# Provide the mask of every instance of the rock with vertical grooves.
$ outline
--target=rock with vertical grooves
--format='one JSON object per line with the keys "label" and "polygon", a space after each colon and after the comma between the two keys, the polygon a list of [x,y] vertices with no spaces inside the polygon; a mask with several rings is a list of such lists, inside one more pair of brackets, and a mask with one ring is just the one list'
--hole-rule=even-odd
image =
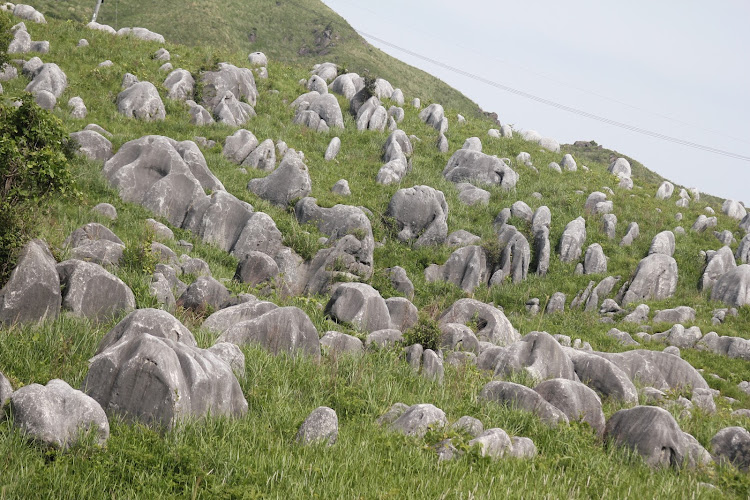
{"label": "rock with vertical grooves", "polygon": [[331,316],[335,320],[348,322],[368,332],[372,332],[390,328],[390,316],[386,302],[374,288],[364,283],[340,283],[335,289],[325,309],[326,314]]}
{"label": "rock with vertical grooves", "polygon": [[653,239],[648,253],[651,254],[658,253],[667,255],[671,257],[674,255],[675,249],[675,237],[673,231],[662,231],[656,235]]}
{"label": "rock with vertical grooves", "polygon": [[715,252],[707,252],[707,263],[703,273],[699,282],[699,290],[710,290],[717,281],[721,277],[736,267],[735,259],[730,247],[725,246]]}
{"label": "rock with vertical grooves", "polygon": [[563,350],[573,363],[574,370],[580,381],[590,387],[602,397],[610,398],[630,404],[638,404],[638,391],[628,375],[614,363],[600,356],[568,347],[562,347]]}
{"label": "rock with vertical grooves", "polygon": [[55,260],[45,241],[35,239],[27,243],[22,249],[16,267],[12,272],[8,281],[0,292],[0,323],[7,326],[17,323],[30,323],[56,318],[60,312],[62,300],[60,281]]}
{"label": "rock with vertical grooves", "polygon": [[628,227],[625,235],[621,241],[619,245],[623,247],[630,246],[633,242],[640,234],[639,225],[635,222],[631,222]]}
{"label": "rock with vertical grooves", "polygon": [[616,234],[617,216],[614,214],[605,214],[602,216],[603,230],[609,239],[614,239]]}
{"label": "rock with vertical grooves", "polygon": [[626,288],[621,302],[623,306],[633,302],[640,302],[646,300],[659,300],[672,297],[676,290],[678,277],[677,264],[673,257],[662,254],[651,254],[640,261],[632,278]]}
{"label": "rock with vertical grooves", "polygon": [[437,278],[454,284],[463,290],[470,293],[477,287],[482,284],[486,284],[489,278],[488,273],[487,259],[484,250],[479,246],[473,245],[460,248],[453,252],[444,265],[438,267],[430,276],[426,276],[427,281],[433,281]]}
{"label": "rock with vertical grooves", "polygon": [[750,264],[743,264],[732,269],[719,278],[714,285],[711,294],[711,300],[717,300],[725,303],[731,306],[739,307],[750,303]]}
{"label": "rock with vertical grooves", "polygon": [[513,189],[518,181],[518,174],[499,158],[476,151],[465,149],[459,149],[451,157],[443,171],[443,177],[452,182],[475,182],[490,185],[498,185],[505,189]]}
{"label": "rock with vertical grooves", "polygon": [[583,274],[602,274],[607,272],[607,257],[605,256],[601,245],[594,243],[588,247],[584,255],[583,270]]}
{"label": "rock with vertical grooves", "polygon": [[580,258],[582,251],[582,246],[586,238],[586,223],[584,217],[579,217],[567,224],[560,241],[558,249],[561,262],[574,262]]}

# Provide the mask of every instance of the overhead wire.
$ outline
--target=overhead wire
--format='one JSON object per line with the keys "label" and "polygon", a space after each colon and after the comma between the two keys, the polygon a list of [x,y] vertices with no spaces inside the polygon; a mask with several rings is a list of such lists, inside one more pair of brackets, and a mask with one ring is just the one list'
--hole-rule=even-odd
{"label": "overhead wire", "polygon": [[373,40],[402,52],[450,71],[493,87],[570,113],[647,136],[704,151],[744,161],[750,162],[750,156],[745,155],[701,144],[671,136],[608,118],[560,103],[505,85],[423,55],[387,41],[368,33],[355,29],[360,35],[368,39]]}

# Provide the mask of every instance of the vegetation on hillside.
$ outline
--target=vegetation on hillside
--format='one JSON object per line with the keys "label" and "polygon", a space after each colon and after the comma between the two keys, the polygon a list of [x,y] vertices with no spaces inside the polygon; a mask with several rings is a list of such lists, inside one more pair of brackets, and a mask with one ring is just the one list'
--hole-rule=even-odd
{"label": "vegetation on hillside", "polygon": [[[8,420],[0,423],[0,490],[5,497],[150,498],[361,497],[365,498],[628,497],[747,497],[750,492],[749,476],[727,466],[694,470],[651,470],[639,457],[603,443],[588,426],[576,423],[551,430],[528,413],[481,402],[476,395],[491,376],[470,366],[446,366],[445,383],[440,386],[412,372],[398,349],[369,352],[361,358],[325,356],[319,364],[301,357],[273,356],[258,348],[244,347],[247,375],[240,383],[250,409],[243,419],[212,418],[188,422],[164,434],[112,418],[110,439],[104,449],[84,445],[62,452],[31,446]],[[345,130],[317,133],[292,123],[294,113],[288,104],[305,90],[298,80],[308,78],[312,63],[329,59],[330,54],[270,59],[268,80],[259,80],[257,115],[245,126],[260,139],[272,138],[304,152],[319,205],[351,204],[369,209],[377,247],[372,285],[385,297],[399,295],[382,275],[385,267],[403,266],[416,287],[414,303],[424,315],[411,335],[433,343],[436,318],[457,299],[468,296],[500,306],[522,335],[537,329],[578,338],[605,352],[628,350],[606,334],[611,325],[601,323],[597,314],[567,309],[564,314],[529,316],[524,304],[536,296],[543,306],[554,292],[562,291],[570,297],[604,275],[575,276],[573,266],[553,257],[548,275],[466,293],[450,283],[426,283],[423,270],[432,263],[443,264],[452,251],[443,247],[414,248],[397,241],[382,217],[395,190],[425,183],[444,192],[449,206],[448,231],[464,229],[480,236],[488,248],[496,237],[492,222],[499,211],[522,199],[534,209],[546,204],[552,211],[551,241],[558,241],[567,222],[582,214],[587,193],[610,186],[618,223],[617,238],[609,241],[594,218],[589,218],[586,244],[600,243],[609,259],[608,274],[629,278],[656,233],[682,224],[687,228],[708,205],[721,212],[714,199],[681,208],[653,197],[661,178],[636,171],[633,191],[621,190],[606,169],[609,158],[578,156],[590,169],[558,174],[545,167],[571,149],[555,155],[519,138],[491,139],[486,131],[495,124],[480,116],[467,116],[466,124],[457,124],[458,103],[446,101],[450,152],[460,148],[467,137],[481,137],[484,152],[513,160],[520,151],[530,152],[539,172],[514,164],[522,179],[512,192],[492,187],[489,205],[468,207],[459,202],[457,188],[441,176],[449,156],[436,151],[437,132],[423,123],[409,105],[400,128],[416,137],[412,170],[400,185],[380,186],[375,183],[386,134],[357,131],[352,117],[345,113]],[[41,59],[59,64],[70,82],[52,115],[30,108],[71,133],[95,122],[113,134],[114,148],[151,133],[189,141],[200,135],[221,144],[236,129],[223,125],[192,127],[185,103],[167,100],[160,64],[151,56],[161,45],[84,29],[80,23],[56,21],[53,16],[75,18],[83,2],[37,2],[50,21],[47,25],[26,24],[34,40],[51,40],[51,51]],[[151,237],[144,220],[154,215],[138,205],[123,202],[100,174],[101,164],[78,157],[65,162],[81,193],[77,199],[54,197],[27,236],[45,238],[60,261],[68,256],[62,242],[75,229],[88,222],[104,222],[129,248],[125,264],[112,270],[134,291],[138,307],[157,306],[148,289],[153,262],[146,251]],[[61,378],[79,388],[98,343],[120,318],[99,324],[65,315],[43,325],[0,328],[0,369],[15,387]],[[374,423],[394,402],[431,403],[443,409],[451,422],[466,414],[480,419],[486,427],[501,427],[513,436],[531,436],[540,452],[536,459],[491,461],[474,453],[450,462],[439,462],[430,446],[449,436],[464,442],[466,437],[436,430],[422,440],[389,433]],[[706,446],[719,428],[747,423],[730,411],[750,407],[750,397],[736,386],[750,377],[749,363],[687,348],[681,355],[703,373],[710,386],[736,401],[720,399],[716,415],[694,410],[689,416],[672,407],[679,425]],[[674,298],[649,304],[655,309],[691,304],[701,331],[750,338],[750,307],[719,325],[712,325],[712,310],[721,306],[696,289],[704,263],[698,252],[721,247],[711,232],[678,237],[679,286]],[[219,146],[201,149],[211,170],[234,195],[273,217],[288,244],[302,255],[314,255],[321,234],[313,226],[297,224],[293,215],[260,199],[245,189],[249,180],[266,174],[252,169],[247,173],[225,159]],[[115,100],[127,71],[158,86],[168,111],[165,121],[149,123],[128,119],[116,113]],[[334,447],[302,447],[292,444],[297,428],[310,411],[323,404],[337,410],[341,433]],[[190,47],[167,43],[174,65],[196,73],[222,60],[243,66],[249,49],[217,50],[203,42]],[[238,260],[188,232],[174,228],[176,237],[194,244],[191,255],[208,261],[213,276],[225,281],[234,293],[261,291],[232,280]],[[285,297],[272,293],[267,300],[304,309],[320,333],[334,329],[363,338],[363,332],[325,317],[326,296]],[[177,17],[172,22],[200,36],[211,11],[191,24],[186,13],[202,2],[188,2],[172,10],[165,1],[163,11]],[[174,314],[194,333],[201,348],[213,345],[216,335],[200,328],[204,316],[177,309]],[[409,89],[410,74],[370,73],[403,88],[408,98],[425,96],[431,87]],[[90,111],[86,120],[71,119],[65,102],[78,94]],[[640,223],[641,235],[630,248],[618,244],[631,220]],[[22,77],[3,83],[7,99],[21,96],[27,80]],[[110,222],[90,209],[101,201],[115,205],[118,219]],[[326,147],[333,136],[341,137],[342,151],[334,162],[324,161]],[[341,178],[348,179],[353,194],[347,199],[330,192],[331,186]],[[740,236],[736,222],[719,214],[719,227]],[[603,402],[607,418],[623,406],[613,400]],[[514,218],[509,221],[530,237],[528,222]],[[619,328],[635,334],[642,326],[618,324]],[[241,3],[229,1],[227,10],[236,15]],[[89,39],[90,47],[74,48],[81,37]],[[111,68],[98,67],[106,58],[115,62]],[[718,491],[699,486],[702,481],[718,486]],[[175,241],[165,243],[180,254],[182,250]],[[132,21],[165,34],[158,26]],[[663,325],[647,324],[652,331],[662,331]],[[109,22],[103,9],[100,22]],[[656,342],[645,348],[662,349]]]}

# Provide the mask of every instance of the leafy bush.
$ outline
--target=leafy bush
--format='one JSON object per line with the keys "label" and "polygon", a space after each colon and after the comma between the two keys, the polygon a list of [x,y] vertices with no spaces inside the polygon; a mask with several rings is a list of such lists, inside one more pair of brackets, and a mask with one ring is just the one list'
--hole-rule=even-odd
{"label": "leafy bush", "polygon": [[420,311],[417,324],[413,327],[405,331],[403,335],[406,345],[421,344],[424,349],[429,349],[436,350],[440,347],[442,334],[436,321],[426,314]]}
{"label": "leafy bush", "polygon": [[4,283],[14,264],[14,254],[27,238],[29,228],[34,227],[30,216],[43,200],[54,194],[70,195],[77,194],[74,178],[68,162],[74,157],[75,150],[60,120],[34,103],[31,94],[24,94],[20,99],[20,106],[8,101],[0,101],[0,229],[0,283]]}

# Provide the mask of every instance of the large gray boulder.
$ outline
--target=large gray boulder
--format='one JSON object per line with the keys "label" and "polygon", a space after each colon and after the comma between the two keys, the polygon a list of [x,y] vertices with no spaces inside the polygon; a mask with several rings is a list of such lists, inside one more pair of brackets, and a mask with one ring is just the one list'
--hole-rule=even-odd
{"label": "large gray boulder", "polygon": [[268,282],[278,275],[279,271],[278,265],[273,258],[264,253],[255,251],[251,251],[239,262],[235,274],[234,279],[242,283],[247,283],[254,287],[262,283]]}
{"label": "large gray boulder", "polygon": [[490,185],[497,185],[508,190],[514,188],[518,180],[518,174],[502,160],[496,157],[487,155],[478,151],[466,149],[459,149],[451,157],[443,171],[444,178],[452,182],[475,182]]}
{"label": "large gray boulder", "polygon": [[201,75],[202,93],[202,100],[201,104],[208,109],[214,109],[224,97],[227,92],[231,92],[238,101],[244,98],[249,105],[255,106],[258,94],[252,70],[245,68],[240,68],[228,63],[220,63],[217,71],[206,72]]}
{"label": "large gray boulder", "polygon": [[91,359],[88,373],[83,383],[83,390],[100,404],[109,416],[118,415],[128,420],[168,429],[177,424],[179,420],[223,415],[237,417],[244,415],[248,407],[236,377],[229,364],[212,352],[170,339],[157,337],[145,332],[126,336]]}
{"label": "large gray boulder", "polygon": [[167,312],[159,309],[146,308],[135,310],[126,316],[102,338],[97,347],[96,354],[99,354],[114,345],[139,336],[145,333],[158,338],[167,339],[197,348],[197,343],[192,333],[176,318]]}
{"label": "large gray boulder", "polygon": [[230,297],[230,292],[224,285],[217,280],[209,276],[201,276],[196,281],[189,285],[183,294],[181,294],[177,301],[178,306],[188,309],[200,314],[208,309],[215,310],[221,309],[229,305]]}
{"label": "large gray boulder", "polygon": [[710,463],[711,459],[707,451],[701,447],[693,437],[682,431],[676,421],[669,412],[661,408],[650,406],[636,406],[638,407],[618,411],[608,420],[605,431],[605,438],[616,445],[626,447],[638,452],[647,464],[653,467],[693,467]]}
{"label": "large gray boulder", "polygon": [[506,453],[510,454],[513,446],[510,438],[504,430],[499,428],[492,428],[486,430],[467,443],[469,447],[479,446],[479,451],[481,457],[502,458]]}
{"label": "large gray boulder", "polygon": [[365,213],[358,207],[338,204],[330,208],[319,207],[315,198],[306,197],[295,204],[295,215],[300,224],[311,223],[315,224],[320,231],[327,236],[329,246],[348,236],[353,236],[361,243],[355,254],[339,255],[339,265],[344,265],[347,272],[360,276],[366,280],[372,275],[373,253],[375,244],[370,221]]}
{"label": "large gray boulder", "polygon": [[24,24],[20,22],[20,25],[15,26],[15,31],[6,52],[9,54],[21,54],[30,52],[32,47],[32,42],[30,34],[27,31]]}
{"label": "large gray boulder", "polygon": [[707,389],[708,385],[699,372],[686,361],[678,357],[662,352],[639,349],[620,353],[593,352],[593,353],[610,361],[623,371],[633,381],[638,381],[642,384],[661,390],[683,389],[690,387],[694,389]]}
{"label": "large gray boulder", "polygon": [[290,202],[309,195],[312,189],[311,182],[308,169],[300,155],[293,150],[289,150],[276,170],[266,177],[252,180],[248,183],[248,189],[263,199],[279,206],[286,207]]}
{"label": "large gray boulder", "polygon": [[739,337],[729,336],[720,336],[715,332],[709,332],[700,339],[695,346],[696,349],[703,350],[708,350],[720,355],[724,355],[731,358],[735,358],[750,361],[750,340]]}
{"label": "large gray boulder", "polygon": [[252,106],[240,100],[230,91],[226,91],[225,93],[213,109],[213,115],[218,123],[222,123],[234,127],[238,127],[243,125],[256,115],[255,111]]}
{"label": "large gray boulder", "polygon": [[50,92],[56,98],[60,97],[67,87],[68,83],[66,74],[60,68],[56,63],[45,63],[34,72],[33,80],[26,86],[25,91],[33,94],[42,91]]}
{"label": "large gray boulder", "polygon": [[407,297],[408,299],[412,300],[414,296],[414,286],[407,274],[405,269],[399,266],[384,269],[387,275],[391,284],[395,290]]}
{"label": "large gray boulder", "polygon": [[448,423],[444,412],[440,409],[431,404],[416,404],[403,411],[400,416],[390,423],[390,429],[399,432],[408,436],[423,437],[430,428],[441,428],[447,426]]}
{"label": "large gray boulder", "polygon": [[740,221],[748,215],[744,205],[740,202],[733,200],[725,200],[722,206],[722,212],[728,216],[736,220]]}
{"label": "large gray boulder", "polygon": [[713,287],[711,295],[711,300],[717,300],[731,306],[739,307],[750,303],[750,264],[743,264],[732,269],[727,272],[717,280]]}
{"label": "large gray boulder", "polygon": [[456,323],[466,325],[476,320],[478,330],[475,334],[479,340],[490,342],[497,345],[509,345],[520,340],[520,336],[503,312],[492,305],[483,303],[475,299],[466,298],[458,300],[447,310],[441,316],[438,323],[442,326],[451,323]]}
{"label": "large gray boulder", "polygon": [[119,36],[128,36],[136,38],[141,40],[148,41],[157,42],[161,44],[165,43],[165,40],[163,36],[145,28],[139,27],[124,27],[119,29],[116,33]]}
{"label": "large gray boulder", "polygon": [[294,441],[304,445],[320,443],[324,443],[328,446],[335,444],[338,436],[338,420],[336,412],[332,409],[328,407],[319,407],[309,414],[300,427]]}
{"label": "large gray boulder", "polygon": [[12,12],[14,16],[37,23],[46,24],[46,20],[43,14],[30,5],[24,4],[17,4],[14,6],[11,4],[6,4],[10,8],[12,8]]}
{"label": "large gray boulder", "polygon": [[583,217],[579,217],[567,224],[559,242],[558,251],[561,262],[574,262],[580,258],[582,251],[582,247],[586,239],[586,222]]}
{"label": "large gray boulder", "polygon": [[642,302],[646,300],[659,300],[671,297],[676,292],[678,276],[676,260],[668,255],[655,253],[647,256],[640,261],[631,280],[627,285],[621,302],[622,306],[634,302]]}
{"label": "large gray boulder", "polygon": [[397,236],[400,241],[407,242],[414,240],[414,246],[437,245],[443,243],[447,236],[447,226],[448,206],[443,193],[431,187],[421,185],[398,190],[390,200],[385,216],[391,218],[398,232]]}
{"label": "large gray boulder", "polygon": [[184,101],[191,98],[192,100],[195,86],[195,81],[190,72],[184,69],[176,69],[167,76],[164,82],[164,87],[168,90],[167,98],[175,100],[180,100]]}
{"label": "large gray boulder", "polygon": [[499,260],[493,270],[489,283],[491,285],[501,284],[509,276],[513,283],[518,283],[526,279],[531,261],[531,253],[529,244],[524,235],[513,226],[508,224],[503,224],[498,230],[498,243],[501,250]]}
{"label": "large gray boulder", "polygon": [[62,307],[77,316],[85,317],[95,320],[104,321],[124,312],[134,310],[136,306],[134,294],[124,282],[99,265],[75,259],[71,259],[60,263],[56,266],[61,286],[65,290],[62,300]]}
{"label": "large gray boulder", "polygon": [[567,425],[568,419],[562,411],[549,403],[538,393],[533,390],[521,385],[510,382],[498,381],[493,381],[486,384],[481,391],[479,395],[479,399],[492,402],[506,406],[510,408],[530,412],[536,415],[546,424],[552,426],[563,423]]}
{"label": "large gray boulder", "polygon": [[562,349],[560,345],[552,336],[545,332],[534,331],[524,336],[521,340],[506,347],[495,356],[495,377],[506,377],[517,371],[526,371],[536,383],[549,378],[561,378],[573,380],[577,379],[574,369],[574,365]]}
{"label": "large gray boulder", "polygon": [[124,144],[112,158],[105,163],[103,173],[111,185],[118,190],[123,201],[138,203],[160,216],[164,217],[173,225],[181,227],[188,212],[195,202],[208,198],[204,190],[224,190],[223,185],[208,169],[205,159],[196,144],[191,141],[178,142],[170,138],[159,136],[145,136]]}
{"label": "large gray boulder", "polygon": [[227,137],[222,152],[225,158],[239,165],[258,147],[259,142],[253,133],[245,129],[239,129],[233,134]]}
{"label": "large gray boulder", "polygon": [[47,319],[55,319],[60,312],[62,300],[60,283],[55,260],[46,242],[39,240],[32,240],[23,247],[16,267],[12,272],[8,281],[0,292],[0,324],[7,326],[17,323],[24,323],[37,322]]}
{"label": "large gray boulder", "polygon": [[662,310],[658,311],[654,316],[653,321],[655,323],[670,323],[674,324],[679,323],[688,323],[696,320],[696,310],[688,306],[679,306],[675,308]]}
{"label": "large gray boulder", "polygon": [[741,221],[738,227],[746,233],[750,233],[750,214],[746,215]]}
{"label": "large gray boulder", "polygon": [[582,383],[574,380],[563,378],[555,378],[541,383],[534,388],[545,400],[560,410],[567,416],[569,421],[579,421],[587,423],[600,437],[603,433],[605,428],[605,419],[600,398],[594,391]]}
{"label": "large gray boulder", "polygon": [[542,226],[533,231],[533,258],[531,262],[531,266],[539,276],[545,276],[549,268],[550,261],[551,247],[549,236],[549,228],[545,226]]}
{"label": "large gray boulder", "polygon": [[625,247],[632,245],[633,241],[640,235],[640,230],[639,226],[637,222],[631,222],[628,226],[625,236],[621,239],[620,246]]}
{"label": "large gray boulder", "polygon": [[249,153],[241,163],[244,167],[252,167],[259,170],[270,172],[276,168],[276,148],[273,140],[269,138],[263,141]]}
{"label": "large gray boulder", "polygon": [[445,113],[441,104],[434,103],[421,110],[419,114],[419,118],[428,125],[438,130],[440,130],[441,125],[445,117]]}
{"label": "large gray boulder", "polygon": [[[312,91],[298,97],[290,106],[296,109],[295,123],[301,123],[309,126],[309,123],[303,123],[302,115],[306,112],[310,112],[318,117],[318,122],[323,121],[326,125],[323,129],[335,128],[344,129],[343,115],[337,99],[333,94],[324,93],[322,94],[316,91]],[[313,126],[320,131],[321,129]]]}
{"label": "large gray boulder", "polygon": [[315,359],[320,359],[320,344],[317,330],[307,315],[301,309],[294,307],[282,307],[271,309],[255,318],[237,323],[226,330],[218,337],[217,342],[228,342],[240,345],[251,344],[258,344],[274,354],[282,354],[295,355],[299,353],[307,355]]}
{"label": "large gray boulder", "polygon": [[601,397],[610,398],[630,404],[638,404],[638,391],[628,375],[615,364],[608,360],[595,354],[563,346],[563,350],[572,362],[576,374],[580,381],[595,390]]}
{"label": "large gray boulder", "polygon": [[236,305],[230,306],[215,312],[206,319],[201,326],[201,328],[215,332],[222,333],[233,326],[242,322],[258,318],[267,312],[279,308],[276,304],[269,302],[254,299]]}
{"label": "large gray boulder", "polygon": [[426,270],[426,278],[428,282],[439,280],[447,281],[454,284],[466,292],[471,293],[477,287],[482,284],[486,284],[489,278],[489,272],[486,254],[480,246],[474,245],[458,248],[453,252],[444,265],[440,266],[431,267]]}
{"label": "large gray boulder", "polygon": [[13,416],[13,425],[32,440],[44,446],[64,449],[77,443],[81,437],[90,432],[96,439],[97,444],[103,445],[109,437],[110,428],[106,414],[99,403],[79,390],[75,390],[62,380],[53,379],[44,386],[37,384],[29,384],[12,393],[10,403]]}
{"label": "large gray boulder", "polygon": [[124,90],[118,95],[116,103],[118,112],[128,117],[147,121],[162,120],[166,118],[166,113],[164,105],[155,86],[149,82],[138,82]]}
{"label": "large gray boulder", "polygon": [[750,433],[744,427],[726,427],[717,432],[711,440],[710,445],[711,451],[717,462],[727,462],[732,464],[745,473],[750,467]]}
{"label": "large gray boulder", "polygon": [[321,348],[330,355],[349,355],[358,356],[364,354],[364,345],[362,341],[356,337],[335,331],[328,331],[320,340]]}
{"label": "large gray boulder", "polygon": [[77,132],[71,133],[70,136],[79,147],[79,153],[91,159],[105,162],[111,158],[114,154],[113,147],[111,141],[96,131],[90,130],[84,130]]}
{"label": "large gray boulder", "polygon": [[335,289],[325,309],[326,313],[336,320],[350,323],[368,332],[372,332],[390,328],[390,314],[386,303],[377,290],[364,283],[340,283]]}
{"label": "large gray boulder", "polygon": [[627,178],[631,178],[631,167],[628,161],[624,158],[618,158],[611,162],[608,168],[608,171],[613,174],[616,175],[620,174]]}
{"label": "large gray boulder", "polygon": [[608,260],[602,248],[597,242],[589,246],[585,252],[583,264],[583,274],[601,274],[606,273]]}
{"label": "large gray boulder", "polygon": [[671,231],[662,231],[656,235],[653,239],[648,252],[649,255],[655,253],[667,255],[671,257],[674,255],[676,243],[675,242],[675,234]]}
{"label": "large gray boulder", "polygon": [[710,290],[717,281],[724,275],[736,267],[736,263],[734,258],[734,254],[729,246],[725,246],[717,251],[711,251],[707,252],[707,263],[703,273],[699,282],[699,290]]}
{"label": "large gray boulder", "polygon": [[656,199],[662,200],[669,199],[673,195],[674,191],[674,185],[668,181],[664,181],[660,186],[657,191],[655,195]]}

